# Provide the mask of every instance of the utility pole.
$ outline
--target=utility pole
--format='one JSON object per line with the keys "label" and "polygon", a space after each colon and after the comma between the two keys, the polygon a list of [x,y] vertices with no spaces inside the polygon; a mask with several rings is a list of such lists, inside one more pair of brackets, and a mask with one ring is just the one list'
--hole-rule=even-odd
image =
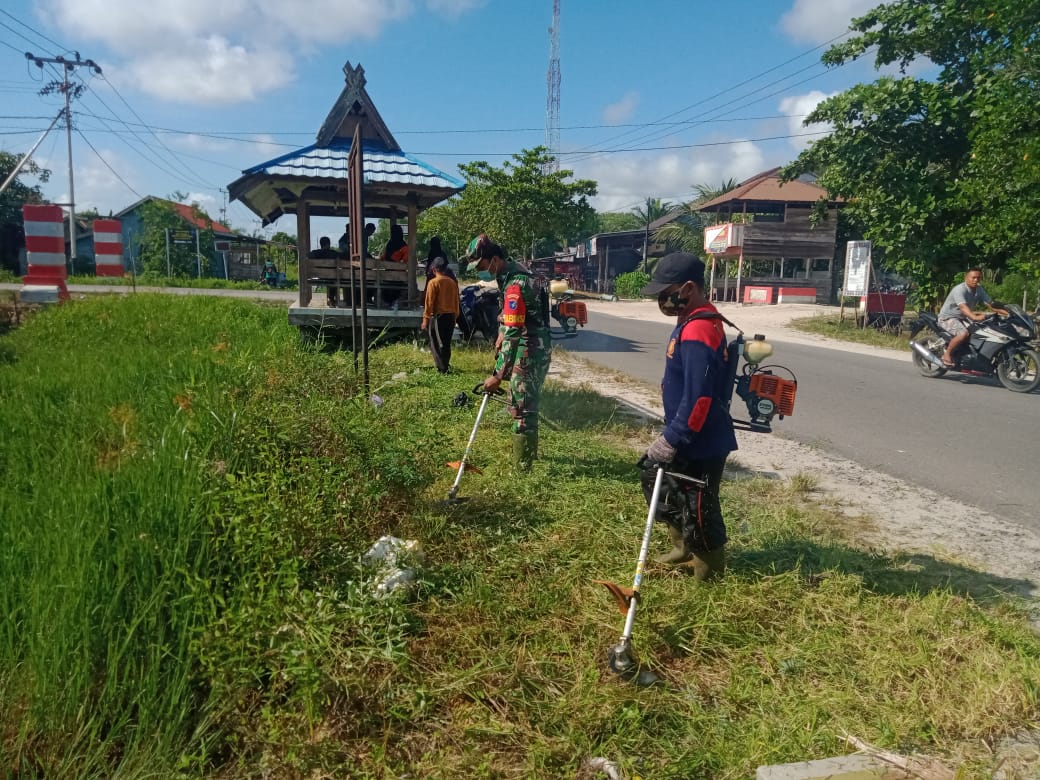
{"label": "utility pole", "polygon": [[648,195],[646,206],[646,214],[645,229],[643,247],[643,272],[647,274],[648,262],[648,239],[649,235],[651,198]]}
{"label": "utility pole", "polygon": [[221,220],[221,224],[227,225],[226,217],[227,205],[227,197],[228,191],[223,188],[218,189],[222,195]]}
{"label": "utility pole", "polygon": [[53,58],[38,57],[29,52],[25,52],[26,59],[32,61],[42,70],[45,63],[60,64],[63,69],[63,82],[51,81],[40,90],[39,95],[47,95],[59,90],[64,95],[67,142],[69,188],[69,204],[60,204],[69,206],[70,261],[74,263],[77,255],[76,238],[75,205],[71,132],[72,128],[71,109],[71,99],[79,97],[85,89],[84,85],[69,85],[69,74],[77,67],[89,67],[98,75],[102,75],[102,69],[92,59],[82,60],[77,50],[74,61],[61,56]]}

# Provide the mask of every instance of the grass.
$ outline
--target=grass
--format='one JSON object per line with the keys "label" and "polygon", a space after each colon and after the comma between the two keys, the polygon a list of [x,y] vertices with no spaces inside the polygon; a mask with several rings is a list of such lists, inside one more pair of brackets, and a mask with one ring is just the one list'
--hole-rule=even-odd
{"label": "grass", "polygon": [[790,322],[788,326],[802,331],[840,340],[906,351],[909,333],[904,327],[898,335],[887,330],[870,327],[860,329],[856,323],[854,311],[842,321],[835,315],[821,315],[795,319]]}
{"label": "grass", "polygon": [[[0,628],[0,766],[15,776],[574,777],[589,756],[607,756],[632,776],[745,778],[759,765],[844,753],[843,731],[890,750],[938,754],[969,776],[985,776],[993,761],[987,743],[1040,720],[1040,644],[1021,611],[998,594],[1013,584],[930,556],[886,557],[860,549],[842,535],[841,522],[811,503],[812,475],[785,483],[753,478],[726,482],[722,494],[731,535],[729,576],[712,588],[652,567],[633,637],[638,654],[666,683],[642,690],[613,678],[604,663],[623,621],[595,578],[629,584],[645,515],[630,442],[649,435],[590,389],[548,385],[543,397],[542,458],[528,474],[511,471],[509,422],[502,405],[491,406],[472,457],[483,472],[464,475],[459,506],[441,507],[455,474],[442,464],[460,457],[477,411],[451,402],[485,375],[491,356],[487,349],[458,349],[450,376],[435,373],[429,355],[404,342],[371,353],[372,389],[384,402],[377,406],[359,392],[349,353],[324,354],[302,344],[280,310],[232,300],[102,295],[43,311],[0,340],[0,601],[6,618]],[[427,562],[410,597],[375,600],[360,555],[383,533],[420,541]]]}

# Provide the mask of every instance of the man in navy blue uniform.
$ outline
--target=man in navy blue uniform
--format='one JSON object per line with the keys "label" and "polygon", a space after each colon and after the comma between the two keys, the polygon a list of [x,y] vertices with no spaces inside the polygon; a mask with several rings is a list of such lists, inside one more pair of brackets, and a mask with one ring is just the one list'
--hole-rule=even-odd
{"label": "man in navy blue uniform", "polygon": [[704,294],[704,263],[691,253],[672,253],[659,260],[650,283],[642,291],[643,296],[656,296],[662,314],[678,318],[668,343],[662,393],[665,421],[664,430],[646,451],[642,483],[649,502],[656,466],[703,480],[708,484],[702,490],[685,481],[666,477],[659,502],[658,519],[666,523],[675,548],[658,558],[659,562],[687,567],[700,580],[715,580],[724,574],[727,534],[719,500],[720,484],[728,454],[738,448],[727,403],[731,390],[725,369],[727,344],[721,316]]}

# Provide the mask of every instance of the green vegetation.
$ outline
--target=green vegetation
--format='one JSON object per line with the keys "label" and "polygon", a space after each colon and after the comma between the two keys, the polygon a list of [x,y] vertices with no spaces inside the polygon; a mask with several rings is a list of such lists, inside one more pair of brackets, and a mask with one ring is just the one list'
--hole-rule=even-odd
{"label": "green vegetation", "polygon": [[[66,284],[73,285],[117,286],[168,287],[203,289],[223,289],[264,290],[272,289],[253,280],[231,280],[209,277],[196,278],[184,277],[167,277],[149,273],[144,273],[133,278],[128,274],[118,277],[98,277],[93,275],[69,276]],[[296,288],[295,282],[287,283],[286,289]]]}
{"label": "green vegetation", "polygon": [[794,319],[787,324],[791,327],[806,332],[841,340],[907,351],[909,336],[908,331],[902,331],[898,334],[883,328],[865,327],[858,327],[854,310],[841,321],[837,315],[823,315]]}
{"label": "green vegetation", "polygon": [[628,273],[618,275],[614,280],[614,291],[620,298],[637,299],[641,298],[640,291],[650,282],[650,275],[641,271],[633,271]]}
{"label": "green vegetation", "polygon": [[[0,695],[0,765],[13,776],[228,777],[574,777],[587,757],[606,756],[643,777],[747,778],[757,765],[843,753],[842,731],[889,749],[939,754],[971,776],[987,776],[994,738],[1040,719],[1040,644],[1020,612],[997,594],[1016,585],[930,556],[888,558],[856,548],[810,500],[814,481],[806,474],[790,485],[761,479],[729,480],[722,491],[732,536],[731,575],[708,589],[652,568],[635,631],[635,648],[666,684],[644,689],[616,680],[605,668],[607,649],[620,635],[622,619],[596,580],[630,581],[646,510],[635,475],[633,443],[650,437],[590,388],[546,387],[541,461],[527,474],[509,469],[510,434],[503,407],[494,405],[477,439],[474,461],[483,471],[464,476],[459,506],[439,507],[455,474],[442,464],[460,457],[476,411],[453,407],[452,398],[485,375],[489,353],[460,348],[453,375],[441,376],[411,343],[372,352],[373,403],[359,393],[349,353],[323,354],[303,345],[280,309],[224,299],[99,296],[41,312],[0,342]],[[374,600],[359,556],[383,533],[420,541],[427,559],[412,597]]]}
{"label": "green vegetation", "polygon": [[458,165],[466,184],[465,189],[448,203],[429,209],[419,218],[417,244],[425,250],[431,235],[440,235],[444,249],[459,257],[472,238],[484,231],[516,258],[548,256],[558,249],[596,232],[596,213],[587,200],[596,194],[596,182],[583,179],[573,180],[573,170],[552,170],[549,164],[555,159],[543,146],[521,150],[499,168],[483,161]]}
{"label": "green vegetation", "polygon": [[[828,123],[834,131],[814,142],[783,173],[791,178],[806,172],[820,174],[819,184],[846,201],[845,214],[883,256],[885,268],[915,282],[918,304],[932,306],[943,299],[956,276],[974,264],[996,271],[1019,271],[1035,281],[1040,275],[1040,234],[1032,207],[1040,195],[1040,138],[1034,130],[1040,121],[1040,52],[1036,44],[1040,4],[1013,0],[967,3],[956,0],[896,0],[878,6],[851,23],[855,35],[834,45],[822,56],[825,64],[838,67],[860,57],[873,57],[876,68],[897,66],[902,74],[860,84],[821,102],[804,123]],[[934,64],[938,75],[926,79],[905,75],[908,64],[919,62]]]}

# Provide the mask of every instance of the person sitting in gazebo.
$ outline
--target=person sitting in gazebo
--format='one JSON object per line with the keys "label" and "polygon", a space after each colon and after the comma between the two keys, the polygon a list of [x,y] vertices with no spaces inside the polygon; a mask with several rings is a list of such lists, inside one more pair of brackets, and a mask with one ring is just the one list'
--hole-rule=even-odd
{"label": "person sitting in gazebo", "polygon": [[403,228],[397,224],[392,224],[390,228],[390,238],[378,259],[382,261],[388,261],[404,263],[408,262],[408,246],[404,239]]}

